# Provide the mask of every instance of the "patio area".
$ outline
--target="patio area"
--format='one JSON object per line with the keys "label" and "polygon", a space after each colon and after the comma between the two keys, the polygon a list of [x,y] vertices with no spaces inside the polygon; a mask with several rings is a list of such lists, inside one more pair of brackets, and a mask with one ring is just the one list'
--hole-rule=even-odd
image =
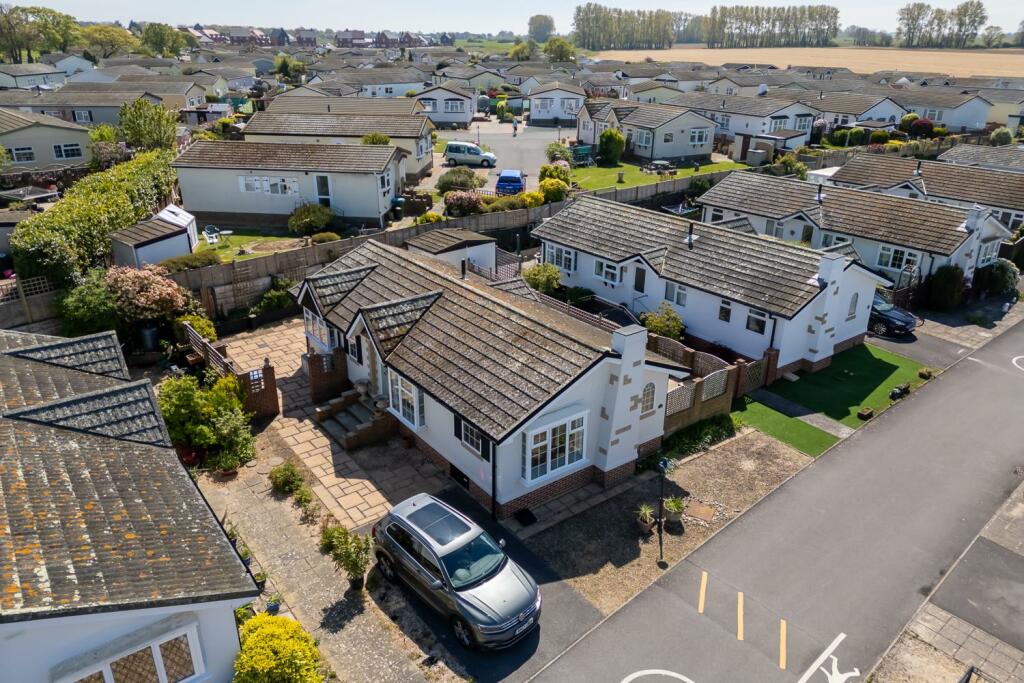
{"label": "patio area", "polygon": [[316,423],[307,379],[301,368],[301,357],[306,348],[303,321],[299,318],[223,339],[228,344],[228,355],[244,367],[259,367],[267,357],[276,369],[282,412],[259,436],[282,458],[295,457],[314,477],[312,487],[326,510],[347,528],[358,528],[374,522],[394,504],[417,492],[436,493],[448,482],[446,476],[419,450],[405,447],[398,438],[349,453],[337,443]]}

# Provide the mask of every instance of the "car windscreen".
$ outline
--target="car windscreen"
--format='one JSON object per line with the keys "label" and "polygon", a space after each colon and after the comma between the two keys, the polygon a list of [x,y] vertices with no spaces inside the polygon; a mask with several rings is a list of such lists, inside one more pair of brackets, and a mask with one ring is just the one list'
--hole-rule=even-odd
{"label": "car windscreen", "polygon": [[492,575],[499,570],[505,559],[505,554],[486,532],[482,532],[472,540],[450,553],[441,557],[442,562],[449,577],[453,588],[457,590],[463,589],[480,582]]}
{"label": "car windscreen", "polygon": [[886,301],[882,297],[876,296],[874,298],[873,306],[877,311],[884,312],[892,310],[894,307],[894,305]]}

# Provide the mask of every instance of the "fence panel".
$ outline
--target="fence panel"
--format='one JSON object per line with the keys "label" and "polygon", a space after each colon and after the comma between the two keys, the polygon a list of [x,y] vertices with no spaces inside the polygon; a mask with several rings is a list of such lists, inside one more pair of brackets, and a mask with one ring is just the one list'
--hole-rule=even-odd
{"label": "fence panel", "polygon": [[694,354],[694,364],[693,366],[694,374],[700,377],[706,377],[716,372],[728,367],[728,363],[714,355],[705,352],[697,351]]}
{"label": "fence panel", "polygon": [[764,385],[767,372],[767,359],[763,358],[759,360],[745,365],[743,369],[743,381],[740,390],[740,394],[745,394]]}
{"label": "fence panel", "polygon": [[666,416],[671,415],[687,410],[693,406],[695,390],[695,384],[691,381],[686,381],[678,387],[669,391],[666,396]]}
{"label": "fence panel", "polygon": [[726,390],[726,386],[728,378],[728,369],[724,368],[711,373],[704,377],[703,392],[703,400],[707,401],[722,395]]}

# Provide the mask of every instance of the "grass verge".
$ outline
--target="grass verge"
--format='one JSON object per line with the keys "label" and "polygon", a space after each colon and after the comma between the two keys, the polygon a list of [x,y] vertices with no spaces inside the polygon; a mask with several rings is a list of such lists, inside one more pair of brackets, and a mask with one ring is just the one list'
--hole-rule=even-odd
{"label": "grass verge", "polygon": [[798,419],[788,416],[745,396],[734,401],[732,416],[734,421],[755,428],[776,439],[785,443],[810,456],[817,456],[837,442],[838,438]]}

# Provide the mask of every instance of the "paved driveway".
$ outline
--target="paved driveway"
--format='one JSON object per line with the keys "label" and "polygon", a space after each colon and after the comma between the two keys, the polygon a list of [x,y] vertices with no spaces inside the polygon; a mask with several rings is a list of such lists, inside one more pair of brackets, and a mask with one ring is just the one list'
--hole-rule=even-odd
{"label": "paved driveway", "polygon": [[[493,121],[474,125],[468,131],[440,132],[440,137],[450,140],[463,140],[487,145],[498,158],[497,167],[486,172],[487,182],[484,189],[494,189],[499,170],[508,169],[523,170],[527,175],[527,189],[536,189],[539,182],[538,177],[540,166],[547,163],[545,152],[547,145],[557,140],[558,130],[554,128],[528,127],[520,124],[516,138],[512,136],[511,124],[499,124]],[[563,137],[575,136],[575,128],[561,128]],[[443,158],[439,155],[435,155],[435,166],[443,164]]]}

